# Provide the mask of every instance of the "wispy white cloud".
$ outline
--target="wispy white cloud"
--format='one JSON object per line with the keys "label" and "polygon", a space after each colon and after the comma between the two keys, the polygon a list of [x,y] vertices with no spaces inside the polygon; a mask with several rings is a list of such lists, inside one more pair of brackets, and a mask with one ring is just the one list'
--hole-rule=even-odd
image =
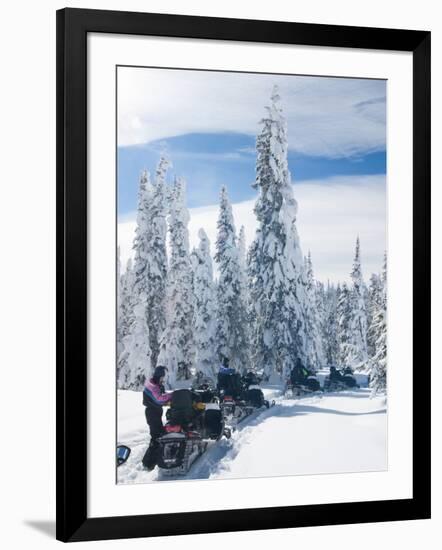
{"label": "wispy white cloud", "polygon": [[284,109],[289,125],[289,148],[303,154],[335,158],[363,154],[384,149],[386,141],[386,117],[385,98],[386,90],[385,81],[336,78],[252,74],[120,67],[118,71],[118,142],[120,146],[138,144],[194,132],[240,132],[255,136],[259,131],[259,122],[265,111],[273,84],[279,84]]}
{"label": "wispy white cloud", "polygon": [[[310,250],[312,254],[316,277],[323,281],[338,281],[348,280],[352,265],[356,235],[361,238],[362,262],[363,271],[367,280],[371,273],[380,271],[386,243],[386,194],[385,175],[377,176],[338,176],[325,180],[301,182],[294,185],[294,192],[299,205],[299,213],[297,223],[304,255]],[[191,217],[189,227],[191,247],[198,243],[197,232],[200,227],[204,227],[212,244],[213,254],[216,235],[216,225],[218,213],[218,205],[190,209]],[[248,245],[252,240],[256,230],[256,219],[253,212],[254,200],[233,204],[233,211],[237,229],[244,224]],[[132,254],[131,250],[135,226],[133,213],[120,222],[118,228],[118,236],[122,259],[124,264]]]}

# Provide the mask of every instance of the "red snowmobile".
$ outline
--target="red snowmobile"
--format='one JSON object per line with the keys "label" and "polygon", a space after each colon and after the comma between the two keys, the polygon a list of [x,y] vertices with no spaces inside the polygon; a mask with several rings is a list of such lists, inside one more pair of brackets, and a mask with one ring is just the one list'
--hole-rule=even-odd
{"label": "red snowmobile", "polygon": [[220,407],[218,403],[203,403],[196,392],[186,389],[180,389],[173,392],[170,408],[167,412],[167,423],[165,427],[165,434],[159,438],[159,452],[158,465],[163,474],[174,476],[187,474],[195,460],[206,451],[209,440],[217,440],[223,437],[230,438],[232,432],[225,426]]}

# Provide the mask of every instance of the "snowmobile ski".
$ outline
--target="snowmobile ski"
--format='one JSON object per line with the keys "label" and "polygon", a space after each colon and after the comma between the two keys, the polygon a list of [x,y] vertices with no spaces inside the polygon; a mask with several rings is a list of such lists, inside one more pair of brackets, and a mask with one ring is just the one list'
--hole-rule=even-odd
{"label": "snowmobile ski", "polygon": [[302,397],[308,395],[317,395],[322,394],[323,390],[317,377],[315,374],[311,374],[303,379],[298,380],[288,379],[287,382],[284,394],[286,398]]}
{"label": "snowmobile ski", "polygon": [[255,413],[262,412],[263,409],[268,409],[275,405],[275,400],[269,401],[265,399],[263,403],[260,407],[256,407],[247,404],[242,401],[236,402],[232,400],[228,400],[221,403],[221,410],[226,424],[234,431],[239,424]]}
{"label": "snowmobile ski", "polygon": [[350,375],[345,375],[339,380],[330,380],[330,376],[326,376],[324,383],[324,391],[329,392],[351,390],[358,389],[361,387],[357,383],[355,378]]}

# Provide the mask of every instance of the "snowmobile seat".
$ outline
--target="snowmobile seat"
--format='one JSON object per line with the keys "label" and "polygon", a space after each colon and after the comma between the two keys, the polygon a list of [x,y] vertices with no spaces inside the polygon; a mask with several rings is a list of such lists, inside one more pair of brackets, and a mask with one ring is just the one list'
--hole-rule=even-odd
{"label": "snowmobile seat", "polygon": [[168,433],[180,433],[182,430],[181,426],[179,425],[166,424],[165,427],[165,432]]}

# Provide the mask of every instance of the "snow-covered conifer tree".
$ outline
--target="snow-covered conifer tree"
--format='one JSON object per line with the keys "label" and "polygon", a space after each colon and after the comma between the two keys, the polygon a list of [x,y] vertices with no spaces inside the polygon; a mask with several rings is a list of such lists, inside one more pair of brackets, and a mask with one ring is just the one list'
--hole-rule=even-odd
{"label": "snow-covered conifer tree", "polygon": [[332,285],[328,284],[325,294],[325,309],[323,329],[323,338],[325,349],[325,354],[326,364],[329,366],[335,366],[338,364],[339,342],[339,336],[338,332],[339,328],[337,307],[340,294],[340,284],[336,288]]}
{"label": "snow-covered conifer tree", "polygon": [[326,343],[324,339],[326,319],[327,315],[327,298],[326,291],[325,287],[323,283],[319,281],[315,281],[316,310],[317,314],[317,322],[319,337],[321,345],[320,364],[323,368],[327,365],[326,348]]}
{"label": "snow-covered conifer tree", "polygon": [[245,227],[242,225],[240,229],[238,240],[238,248],[240,272],[240,299],[239,303],[241,308],[241,318],[244,319],[244,336],[245,346],[242,358],[242,371],[254,370],[251,360],[251,352],[250,348],[251,342],[251,332],[250,328],[251,324],[249,316],[250,307],[249,286],[247,270],[247,253],[246,244]]}
{"label": "snow-covered conifer tree", "polygon": [[133,321],[131,325],[130,331],[123,339],[124,350],[121,357],[121,362],[126,366],[118,372],[118,387],[136,391],[142,389],[145,379],[149,376],[151,368],[150,357],[151,353],[148,341],[148,328],[146,316],[146,296],[142,292],[137,298],[137,302],[133,309]]}
{"label": "snow-covered conifer tree", "polygon": [[169,371],[169,380],[172,385],[177,380],[190,378],[194,352],[192,327],[193,311],[192,269],[189,251],[189,240],[188,225],[190,217],[186,206],[185,181],[176,177],[172,193],[170,209],[168,218],[169,224],[170,258],[167,282],[166,315],[166,327],[160,345],[160,352],[157,363],[167,367]]}
{"label": "snow-covered conifer tree", "polygon": [[210,252],[210,242],[203,228],[198,231],[199,243],[198,247],[192,251],[194,298],[194,320],[193,324],[195,347],[195,366],[197,375],[208,377],[215,381],[216,377],[216,372],[218,364],[216,354],[216,300],[213,276],[212,258]]}
{"label": "snow-covered conifer tree", "polygon": [[148,219],[149,230],[146,242],[146,262],[145,266],[147,319],[149,328],[149,340],[152,356],[152,364],[156,365],[159,352],[160,342],[166,324],[165,315],[166,284],[167,276],[167,255],[166,251],[167,223],[166,219],[167,213],[166,197],[167,193],[165,178],[170,162],[162,156],[156,170],[155,181],[151,187],[150,200],[147,206],[149,210]]}
{"label": "snow-covered conifer tree", "polygon": [[262,130],[257,139],[257,155],[255,188],[260,192],[254,208],[258,223],[258,227],[255,238],[250,248],[248,260],[248,269],[250,281],[250,304],[253,309],[249,317],[254,319],[252,334],[252,343],[253,361],[257,369],[262,369],[267,377],[274,375],[278,377],[285,375],[293,366],[298,356],[305,362],[305,323],[304,316],[306,283],[303,266],[303,256],[296,228],[297,203],[293,195],[287,159],[287,125],[282,113],[278,91],[275,85],[271,97],[271,105],[267,109],[267,115],[262,121]]}
{"label": "snow-covered conifer tree", "polygon": [[324,365],[325,361],[322,336],[321,331],[321,312],[318,306],[321,306],[318,299],[318,293],[316,283],[314,276],[312,260],[310,250],[305,260],[305,270],[307,283],[306,288],[305,316],[306,330],[306,348],[307,354],[306,359],[306,363],[309,369],[315,371]]}
{"label": "snow-covered conifer tree", "polygon": [[386,392],[387,383],[387,263],[387,259],[385,254],[381,282],[381,288],[380,299],[374,311],[370,331],[373,336],[375,351],[374,355],[371,359],[370,364],[370,384],[373,394]]}
{"label": "snow-covered conifer tree", "polygon": [[245,229],[243,224],[240,229],[238,240],[238,248],[239,262],[241,273],[242,282],[244,289],[245,297],[247,294],[247,257],[246,248]]}
{"label": "snow-covered conifer tree", "polygon": [[121,265],[120,250],[120,245],[117,249],[116,270],[117,270],[116,277],[117,308],[117,328],[116,332],[117,346],[116,345],[117,353],[117,361],[118,363],[118,358],[123,350],[123,347],[121,331],[121,313],[122,285]]}
{"label": "snow-covered conifer tree", "polygon": [[117,271],[116,275],[117,297],[117,304],[119,308],[121,301],[121,261],[120,246],[118,246],[117,249],[116,267]]}
{"label": "snow-covered conifer tree", "polygon": [[133,246],[134,252],[134,294],[147,296],[147,291],[148,280],[147,276],[148,270],[148,256],[149,242],[151,233],[150,222],[150,203],[153,189],[150,180],[150,175],[145,169],[141,174],[139,182],[137,212],[135,234]]}
{"label": "snow-covered conifer tree", "polygon": [[362,275],[360,253],[360,244],[358,236],[356,243],[355,256],[351,275],[352,283],[352,287],[350,295],[351,303],[351,315],[349,328],[350,334],[349,344],[351,349],[347,355],[347,361],[349,366],[358,370],[366,369],[368,360],[367,345],[367,315],[365,301],[365,287]]}
{"label": "snow-covered conifer tree", "polygon": [[121,291],[120,304],[120,310],[119,325],[120,333],[122,340],[129,333],[131,324],[133,320],[133,310],[134,302],[133,304],[134,295],[133,291],[134,283],[134,272],[131,258],[129,258],[127,262],[125,271],[121,275],[121,280],[120,287]]}
{"label": "snow-covered conifer tree", "polygon": [[369,357],[373,357],[376,352],[376,341],[377,337],[372,329],[374,317],[382,299],[382,284],[381,277],[377,274],[373,273],[370,278],[370,283],[368,291],[367,327],[368,325],[367,334],[367,350]]}
{"label": "snow-covered conifer tree", "polygon": [[137,304],[137,295],[144,294],[146,309],[146,317],[149,331],[149,344],[151,351],[151,363],[155,366],[159,350],[159,342],[165,327],[165,300],[167,269],[166,238],[167,234],[166,211],[166,192],[165,175],[170,164],[168,160],[162,157],[159,162],[156,172],[155,180],[152,184],[148,171],[144,171],[141,175],[138,196],[137,222],[134,243],[134,304]]}
{"label": "snow-covered conifer tree", "polygon": [[118,386],[125,389],[139,389],[140,380],[149,374],[151,354],[149,340],[149,332],[147,320],[147,312],[142,313],[141,309],[146,307],[147,285],[147,253],[149,238],[149,206],[152,189],[148,172],[143,170],[140,177],[138,194],[137,219],[133,249],[135,250],[133,270],[129,261],[122,286],[120,329],[123,348],[118,359]]}
{"label": "snow-covered conifer tree", "polygon": [[[143,171],[140,177],[138,195],[137,216],[134,243],[134,264],[133,271],[126,273],[126,277],[131,276],[131,285],[130,294],[127,298],[127,313],[130,317],[127,334],[123,335],[123,350],[119,359],[119,384],[126,389],[135,389],[141,378],[141,373],[149,374],[148,370],[151,366],[151,357],[147,312],[141,313],[141,306],[146,308],[148,285],[148,253],[150,234],[150,214],[149,209],[152,191],[149,174],[147,171]],[[145,367],[141,367],[142,353],[145,353]],[[136,369],[133,373],[130,369]]]}
{"label": "snow-covered conifer tree", "polygon": [[218,324],[217,333],[218,355],[228,357],[232,366],[240,370],[246,370],[249,366],[249,345],[247,335],[248,323],[245,299],[245,292],[244,275],[241,268],[240,252],[238,248],[236,233],[231,205],[225,188],[223,186],[220,197],[220,208],[217,226],[217,234],[215,259],[218,265],[219,275],[217,293],[217,312]]}
{"label": "snow-covered conifer tree", "polygon": [[[120,293],[120,303],[118,319],[118,329],[121,347],[117,348],[117,378],[118,384],[122,381],[126,379],[126,370],[128,369],[127,360],[127,353],[125,353],[125,338],[129,335],[134,318],[134,295],[133,291],[134,283],[134,274],[132,266],[132,261],[129,257],[125,271],[121,274]],[[119,385],[119,389],[126,389],[124,388]]]}
{"label": "snow-covered conifer tree", "polygon": [[337,310],[338,334],[338,366],[342,368],[349,365],[351,356],[350,329],[350,325],[352,312],[351,293],[346,282],[344,282],[338,293]]}

